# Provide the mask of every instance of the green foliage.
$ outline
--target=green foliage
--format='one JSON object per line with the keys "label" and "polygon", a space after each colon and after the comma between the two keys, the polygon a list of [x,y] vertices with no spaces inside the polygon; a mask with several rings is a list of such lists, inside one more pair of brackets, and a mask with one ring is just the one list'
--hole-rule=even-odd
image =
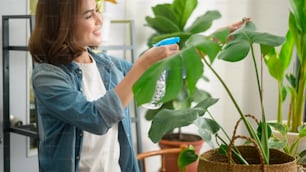
{"label": "green foliage", "polygon": [[[294,87],[289,89],[292,95],[292,99],[297,102],[304,102],[299,106],[303,107],[305,99],[304,95],[305,91],[306,72],[305,53],[306,40],[305,31],[305,6],[304,1],[290,0],[292,4],[292,9],[289,19],[289,30],[285,38],[268,33],[257,32],[254,23],[250,22],[246,23],[236,31],[230,34],[228,29],[220,30],[210,35],[196,34],[206,31],[211,25],[213,21],[221,16],[218,11],[209,11],[199,17],[188,27],[185,26],[197,3],[197,0],[174,0],[172,4],[163,4],[152,7],[155,17],[146,17],[147,25],[156,31],[149,40],[149,45],[170,36],[177,36],[181,37],[180,47],[181,49],[180,53],[159,62],[151,67],[136,83],[133,88],[134,93],[137,104],[140,105],[150,101],[154,91],[156,82],[162,71],[168,70],[170,74],[166,80],[166,91],[165,96],[161,100],[164,104],[164,108],[153,113],[149,113],[152,120],[152,124],[149,136],[153,142],[157,142],[166,133],[171,131],[175,128],[184,126],[194,124],[199,128],[198,132],[203,139],[208,143],[212,145],[212,136],[214,135],[220,142],[220,151],[226,154],[228,147],[228,143],[231,139],[224,131],[224,129],[211,117],[206,119],[205,114],[209,113],[208,108],[216,102],[208,93],[197,106],[191,107],[192,101],[190,98],[197,92],[196,84],[203,75],[205,69],[209,68],[224,87],[246,127],[251,138],[255,140],[259,147],[264,158],[265,163],[269,164],[269,148],[274,147],[282,147],[289,152],[296,152],[299,142],[289,146],[286,142],[270,138],[271,134],[270,126],[278,129],[281,133],[286,134],[290,128],[277,124],[266,124],[264,107],[262,101],[262,85],[254,50],[255,45],[260,48],[260,58],[264,57],[264,59],[271,75],[278,81],[280,98],[278,102],[282,102],[285,98],[287,87],[283,85],[284,76],[290,80],[291,86],[295,86],[300,89],[296,92]],[[253,60],[257,83],[259,98],[260,96],[262,117],[259,129],[255,130],[239,106],[237,102],[225,83],[211,65],[216,60],[221,60],[229,62],[237,62],[246,59],[250,53]],[[296,47],[300,64],[298,69],[300,78],[298,78],[293,75],[286,75],[285,72],[291,60],[293,46]],[[235,149],[231,152],[243,163],[247,163],[239,154]],[[300,138],[305,136],[305,128],[299,130],[300,134]],[[221,138],[218,132],[223,131],[227,139]],[[175,100],[185,100],[180,103],[174,104]],[[282,46],[279,54],[276,47]],[[304,151],[300,156],[302,161],[305,153]],[[193,156],[192,150],[183,155],[189,154]],[[185,3],[190,3],[191,5],[187,7]],[[300,115],[301,111],[297,109]]]}
{"label": "green foliage", "polygon": [[189,164],[197,160],[198,159],[198,155],[195,152],[194,148],[190,145],[187,149],[185,149],[179,154],[178,161],[178,167],[182,169],[183,168]]}
{"label": "green foliage", "polygon": [[213,21],[221,17],[220,13],[217,11],[209,11],[197,17],[196,21],[193,21],[191,25],[187,26],[187,23],[189,23],[190,17],[197,6],[198,2],[197,0],[173,0],[172,3],[159,4],[151,8],[152,9],[154,16],[146,16],[145,20],[147,21],[146,26],[150,27],[150,28],[154,29],[155,33],[151,36],[148,42],[148,46],[151,47],[155,43],[163,39],[170,37],[178,36],[182,39],[179,44],[181,48],[184,46],[185,42],[188,38],[194,34],[200,33],[204,32],[209,29]]}
{"label": "green foliage", "polygon": [[[153,66],[152,68],[155,72],[149,70],[149,75],[146,72],[135,85],[135,90],[145,89],[150,86],[149,82],[155,83],[160,73],[155,71],[174,70],[180,74],[183,68],[186,73],[186,79],[182,77],[169,79],[167,77],[166,86],[178,91],[175,94],[172,90],[168,95],[166,91],[165,97],[160,101],[166,102],[177,97],[175,97],[179,92],[180,84],[187,82],[189,84],[187,88],[189,92],[193,92],[195,87],[190,84],[195,84],[203,72],[202,70],[205,65],[210,68],[220,81],[228,93],[247,128],[251,137],[256,141],[260,148],[264,157],[266,163],[269,163],[269,147],[268,143],[269,131],[263,114],[261,133],[258,138],[256,130],[251,125],[244,115],[230,91],[222,79],[212,67],[210,62],[214,61],[217,56],[220,60],[235,62],[245,59],[251,50],[254,59],[253,44],[259,44],[259,47],[262,47],[262,54],[264,54],[274,47],[281,45],[285,38],[266,33],[260,33],[256,32],[255,25],[251,22],[250,22],[231,34],[230,36],[234,36],[234,39],[224,45],[210,40],[211,36],[195,35],[189,38],[181,52],[169,58],[159,62],[157,66]],[[159,140],[163,134],[172,130],[176,127],[180,127],[194,123],[199,129],[199,134],[204,138],[206,142],[212,144],[211,137],[213,135],[222,140],[222,144],[227,145],[227,142],[219,137],[217,133],[222,128],[216,121],[202,117],[207,111],[208,107],[215,103],[210,103],[205,106],[201,103],[191,109],[175,110],[164,109],[157,113],[157,115],[153,119],[149,137],[155,142]],[[139,92],[135,92],[135,97],[138,102],[146,103],[144,100],[150,101],[152,95],[146,94],[139,94]],[[255,64],[257,79],[259,81],[257,69]],[[259,82],[258,86],[261,91],[261,85]],[[239,153],[235,152],[237,156],[239,158]],[[220,40],[227,40],[225,37]],[[206,57],[207,55],[209,58],[209,62]],[[176,59],[183,59],[185,60],[173,60]],[[223,31],[222,33],[227,33],[229,32]],[[177,65],[183,65],[178,68]],[[171,65],[171,63],[175,63],[175,65]],[[143,84],[136,85],[141,82]],[[143,99],[139,99],[141,95]],[[198,65],[199,62],[203,65]],[[184,63],[191,63],[187,65]],[[192,59],[192,61],[186,61]],[[198,69],[195,67],[201,67]],[[148,78],[145,80],[142,78]]]}

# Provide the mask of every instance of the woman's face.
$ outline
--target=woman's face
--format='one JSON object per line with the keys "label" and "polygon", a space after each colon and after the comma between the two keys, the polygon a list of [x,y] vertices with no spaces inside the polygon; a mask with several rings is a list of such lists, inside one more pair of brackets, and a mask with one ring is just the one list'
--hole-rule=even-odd
{"label": "woman's face", "polygon": [[101,43],[102,39],[101,35],[102,19],[101,13],[98,10],[96,4],[96,0],[82,0],[81,11],[79,12],[78,21],[76,26],[76,39],[81,46],[85,48],[89,46],[97,46]]}

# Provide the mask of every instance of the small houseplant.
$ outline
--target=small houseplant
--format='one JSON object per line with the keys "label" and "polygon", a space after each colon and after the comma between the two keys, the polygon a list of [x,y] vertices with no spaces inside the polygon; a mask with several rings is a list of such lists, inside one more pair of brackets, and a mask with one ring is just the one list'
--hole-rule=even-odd
{"label": "small houseplant", "polygon": [[[209,36],[195,35],[190,38],[187,43],[188,46],[182,49],[180,53],[162,61],[151,67],[138,81],[134,86],[135,97],[139,105],[149,101],[153,93],[147,90],[155,90],[146,86],[149,85],[154,85],[159,74],[166,69],[170,71],[167,80],[167,91],[164,97],[161,101],[164,102],[174,99],[179,91],[178,86],[183,82],[182,77],[182,67],[186,73],[185,81],[190,92],[194,91],[196,81],[199,79],[203,71],[204,64],[214,71],[210,64],[217,56],[224,60],[233,62],[243,60],[251,50],[251,52],[254,63],[256,74],[259,96],[262,103],[262,88],[254,54],[254,44],[258,45],[261,51],[261,55],[264,56],[273,51],[273,47],[277,47],[283,43],[284,38],[269,34],[256,32],[254,25],[251,22],[233,33],[234,39],[228,43],[226,42],[229,31],[223,30],[215,33]],[[152,122],[152,126],[157,125],[153,132],[158,135],[168,130],[176,124],[182,126],[194,123],[198,126],[200,135],[204,138],[206,142],[210,143],[211,135],[217,134],[220,128],[216,120],[205,118],[203,116],[209,106],[215,103],[217,100],[212,98],[208,98],[188,110],[189,115],[181,116],[177,114],[171,114],[156,123]],[[251,137],[257,144],[263,157],[265,164],[269,164],[270,153],[269,136],[270,130],[265,118],[265,113],[263,103],[260,105],[262,116],[261,122],[258,126],[260,132],[256,132],[245,115],[241,110],[226,85],[216,72],[214,72],[224,86],[234,104]],[[223,139],[216,135],[223,143],[220,147],[225,150],[229,147]],[[233,150],[237,158],[244,162],[243,158]],[[212,36],[218,38],[219,44],[211,40]],[[190,152],[186,154],[196,157]],[[150,94],[143,94],[144,91]]]}

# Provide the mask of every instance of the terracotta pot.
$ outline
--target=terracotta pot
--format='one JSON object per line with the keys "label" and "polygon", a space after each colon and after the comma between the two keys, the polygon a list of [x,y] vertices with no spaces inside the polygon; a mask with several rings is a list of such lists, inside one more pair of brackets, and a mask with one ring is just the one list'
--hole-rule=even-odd
{"label": "terracotta pot", "polygon": [[[185,134],[187,133],[181,134],[184,137],[192,137],[197,139],[193,141],[190,141],[186,140],[182,141],[168,140],[164,138],[178,138],[178,134],[174,133],[172,133],[165,136],[164,136],[162,140],[160,140],[159,145],[161,149],[182,147],[180,146],[183,145],[187,145],[185,146],[192,145],[195,149],[195,150],[198,155],[200,151],[204,142],[200,136],[192,134]],[[180,154],[173,154],[169,155],[165,155],[165,161],[166,171],[169,172],[178,172],[179,170],[177,163],[178,155]],[[191,164],[186,167],[186,172],[196,172],[197,170],[198,165],[198,161],[195,162]]]}

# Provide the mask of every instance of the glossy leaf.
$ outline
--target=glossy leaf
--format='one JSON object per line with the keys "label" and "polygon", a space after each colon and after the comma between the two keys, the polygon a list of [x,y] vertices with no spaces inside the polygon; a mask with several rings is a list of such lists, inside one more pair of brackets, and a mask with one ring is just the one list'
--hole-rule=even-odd
{"label": "glossy leaf", "polygon": [[163,109],[158,112],[152,121],[151,127],[149,131],[149,136],[151,140],[155,143],[159,141],[164,135],[170,131],[171,131],[176,128],[186,126],[192,124],[195,119],[201,114],[204,113],[202,108],[192,108],[190,109],[181,110]]}
{"label": "glossy leaf", "polygon": [[302,126],[304,127],[299,131],[299,136],[300,138],[305,137],[306,137],[306,126]]}
{"label": "glossy leaf", "polygon": [[199,118],[193,123],[198,127],[198,131],[199,135],[204,139],[206,143],[210,145],[210,147],[214,147],[214,145],[212,141],[212,136],[216,134],[220,129],[220,128],[219,124],[215,121],[211,119],[207,118]]}
{"label": "glossy leaf", "polygon": [[282,149],[288,144],[286,140],[280,140],[272,137],[272,138],[269,139],[268,144],[269,142],[269,147],[275,149]]}
{"label": "glossy leaf", "polygon": [[188,48],[183,50],[179,53],[173,56],[163,60],[151,66],[136,82],[133,87],[134,94],[136,101],[137,105],[141,105],[150,101],[154,92],[156,83],[162,71],[167,70],[168,74],[166,78],[166,92],[164,96],[161,101],[166,102],[170,100],[175,99],[181,88],[183,80],[182,73],[184,68],[184,73],[186,73],[186,77],[185,80],[187,84],[187,87],[191,93],[195,90],[195,85],[198,80],[202,75],[203,71],[203,65],[199,57],[193,48]]}
{"label": "glossy leaf", "polygon": [[149,26],[155,30],[160,33],[166,33],[179,32],[181,31],[179,27],[171,20],[165,17],[161,16],[157,16],[154,18],[148,16],[145,18],[148,24],[146,25]]}
{"label": "glossy leaf", "polygon": [[246,40],[235,39],[224,46],[218,57],[218,58],[223,60],[225,61],[234,62],[242,60],[248,55],[250,48],[250,43]]}
{"label": "glossy leaf", "polygon": [[273,128],[277,131],[281,133],[283,136],[287,134],[288,130],[287,126],[279,123],[273,122],[269,122],[268,125]]}
{"label": "glossy leaf", "polygon": [[[172,21],[174,22],[172,23],[178,23],[179,21],[178,15],[174,12],[171,4],[165,3],[167,4],[159,4],[153,7],[152,6],[152,10],[155,16],[159,16],[164,17]],[[180,28],[178,24],[176,24],[179,28]]]}
{"label": "glossy leaf", "polygon": [[[260,122],[257,129],[257,134],[260,139],[262,138],[262,132],[263,122]],[[272,134],[272,130],[270,126],[267,126],[267,137],[270,138]]]}
{"label": "glossy leaf", "polygon": [[213,41],[208,37],[201,35],[194,35],[189,38],[189,39],[186,43],[186,47],[194,47],[198,50],[209,56],[210,62],[213,62],[218,53],[221,49],[221,46],[217,43]]}
{"label": "glossy leaf", "polygon": [[191,146],[189,146],[189,147],[185,149],[179,154],[178,161],[178,167],[181,169],[194,162],[198,159],[198,156],[195,151],[193,147]]}
{"label": "glossy leaf", "polygon": [[219,11],[207,11],[206,13],[201,16],[197,17],[195,21],[184,31],[189,32],[196,34],[194,33],[199,33],[203,32],[207,30],[211,27],[213,21],[220,18],[221,17],[221,13],[220,15]]}
{"label": "glossy leaf", "polygon": [[196,7],[198,3],[198,1],[196,0],[174,0],[172,6],[174,12],[179,20],[179,27],[183,30],[186,24],[192,13]]}

